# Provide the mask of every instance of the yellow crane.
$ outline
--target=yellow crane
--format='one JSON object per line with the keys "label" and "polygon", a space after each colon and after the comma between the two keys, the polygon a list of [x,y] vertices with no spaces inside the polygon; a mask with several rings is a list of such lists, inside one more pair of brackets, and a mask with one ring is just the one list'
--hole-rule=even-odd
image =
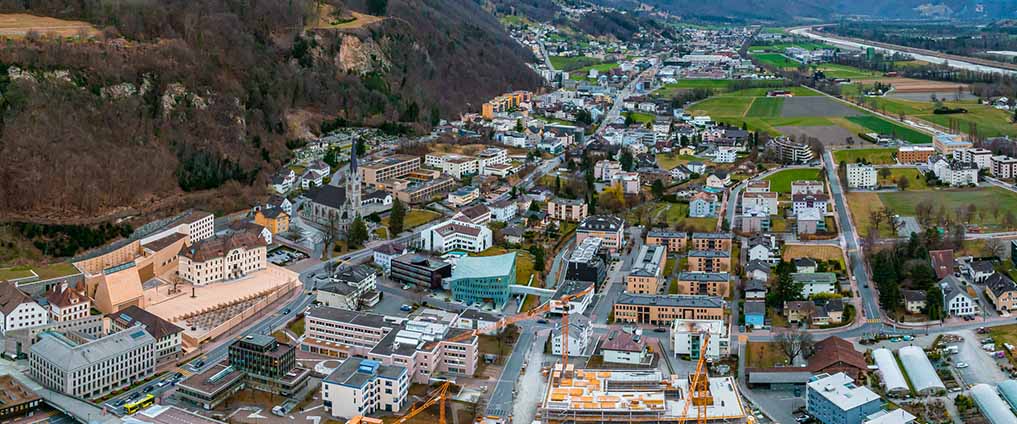
{"label": "yellow crane", "polygon": [[710,336],[709,332],[701,332],[702,340],[699,357],[697,363],[695,373],[690,376],[690,383],[683,410],[678,422],[683,424],[694,419],[688,415],[690,406],[695,405],[697,410],[696,420],[697,424],[704,424],[708,422],[707,411],[707,407],[713,404],[713,398],[709,388],[709,380],[707,370],[705,366],[708,347]]}
{"label": "yellow crane", "polygon": [[[436,390],[431,395],[424,403],[412,409],[405,415],[392,422],[396,424],[404,423],[411,419],[435,404],[439,404],[439,424],[446,424],[446,415],[445,411],[446,399],[452,382],[446,381]],[[381,424],[383,420],[358,415],[348,420],[345,424]]]}

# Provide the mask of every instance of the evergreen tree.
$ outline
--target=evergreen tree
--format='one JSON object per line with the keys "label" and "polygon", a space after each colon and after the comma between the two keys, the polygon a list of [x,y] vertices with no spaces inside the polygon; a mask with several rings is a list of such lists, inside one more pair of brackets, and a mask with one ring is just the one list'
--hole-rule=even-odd
{"label": "evergreen tree", "polygon": [[661,180],[657,178],[653,183],[651,187],[651,191],[656,199],[659,200],[664,196],[664,186]]}
{"label": "evergreen tree", "polygon": [[620,163],[622,167],[625,171],[629,172],[633,171],[635,167],[635,163],[634,158],[630,150],[624,149],[621,154],[620,159]]}
{"label": "evergreen tree", "polygon": [[348,235],[347,240],[350,248],[358,247],[362,246],[364,242],[368,240],[369,236],[366,224],[359,216],[352,222]]}
{"label": "evergreen tree", "polygon": [[403,204],[398,198],[394,198],[392,207],[389,218],[389,225],[390,235],[394,237],[404,230],[404,223],[406,212],[405,206]]}
{"label": "evergreen tree", "polygon": [[943,296],[941,288],[937,285],[934,285],[926,291],[926,313],[929,320],[938,320],[944,318]]}
{"label": "evergreen tree", "polygon": [[555,183],[555,187],[554,191],[557,196],[561,193],[561,182],[560,175],[556,175]]}

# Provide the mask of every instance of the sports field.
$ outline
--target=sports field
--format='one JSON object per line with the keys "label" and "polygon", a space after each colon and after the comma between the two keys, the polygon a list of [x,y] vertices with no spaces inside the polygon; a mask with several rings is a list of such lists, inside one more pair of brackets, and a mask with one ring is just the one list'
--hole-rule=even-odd
{"label": "sports field", "polygon": [[765,179],[771,182],[771,191],[781,193],[789,193],[792,181],[811,180],[818,181],[820,176],[820,169],[788,169],[770,175]]}
{"label": "sports field", "polygon": [[890,134],[913,144],[930,144],[932,140],[930,135],[886,120],[882,118],[872,115],[857,116],[847,117],[848,121],[880,134]]}
{"label": "sports field", "polygon": [[[871,164],[891,164],[895,163],[893,156],[897,149],[890,148],[886,149],[880,148],[874,149],[855,149],[837,150],[832,153],[836,162],[841,162],[856,163],[859,159],[863,159]],[[856,140],[856,143],[864,143],[864,140]]]}
{"label": "sports field", "polygon": [[757,117],[774,118],[780,116],[784,102],[784,98],[774,97],[756,97],[752,102],[749,109],[746,113],[746,117]]}

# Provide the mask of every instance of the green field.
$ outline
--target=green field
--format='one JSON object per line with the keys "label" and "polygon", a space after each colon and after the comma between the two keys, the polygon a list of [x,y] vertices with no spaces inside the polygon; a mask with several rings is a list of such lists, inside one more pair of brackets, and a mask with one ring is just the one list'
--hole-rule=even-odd
{"label": "green field", "polygon": [[38,276],[39,280],[45,280],[77,274],[79,271],[72,264],[64,262],[59,262],[41,266],[19,266],[0,269],[0,281],[15,279],[19,279],[32,277],[33,273]]}
{"label": "green field", "polygon": [[[864,159],[871,164],[891,164],[895,163],[893,155],[897,149],[891,149],[875,148],[873,149],[860,149],[838,150],[833,152],[835,161],[840,162],[856,163],[860,159]],[[863,140],[857,140],[858,143],[863,143]]]}
{"label": "green field", "polygon": [[877,173],[878,184],[882,186],[896,186],[899,178],[903,176],[907,178],[909,181],[908,191],[915,190],[925,190],[928,188],[924,176],[915,168],[892,168],[890,176],[886,178],[884,178]]}
{"label": "green field", "polygon": [[801,63],[796,60],[779,53],[759,53],[750,55],[761,63],[773,66],[779,68],[795,68]]}
{"label": "green field", "polygon": [[576,80],[586,80],[590,79],[587,76],[591,69],[596,69],[598,72],[603,73],[620,66],[617,62],[607,62],[609,63],[604,63],[582,67],[570,73],[570,78]]}
{"label": "green field", "polygon": [[892,115],[904,115],[911,118],[916,118],[949,128],[951,120],[955,120],[959,123],[961,132],[969,132],[973,123],[979,136],[985,137],[1008,136],[1017,137],[1017,126],[1011,122],[1012,114],[1006,111],[996,109],[990,106],[977,104],[973,101],[943,101],[944,106],[952,108],[962,108],[967,109],[968,113],[946,114],[934,114],[935,105],[930,101],[916,101],[883,97],[869,97],[864,100],[876,109]]}
{"label": "green field", "polygon": [[779,52],[783,53],[788,47],[796,47],[808,50],[816,50],[830,48],[834,48],[834,47],[826,44],[813,42],[803,42],[801,43],[780,43],[768,45],[753,45],[749,47],[749,52],[760,52],[764,51]]}
{"label": "green field", "polygon": [[762,87],[743,89],[729,92],[721,95],[726,96],[755,97],[761,97],[766,96],[769,91],[780,89],[790,91],[795,96],[820,96],[821,94],[807,88],[799,86],[791,86],[789,87]]}
{"label": "green field", "polygon": [[626,115],[631,116],[634,121],[641,124],[650,123],[654,122],[656,117],[652,114],[640,112],[627,112]]}
{"label": "green field", "polygon": [[707,163],[709,161],[690,155],[679,155],[675,154],[672,158],[667,153],[656,154],[656,160],[658,165],[661,169],[670,170],[679,165],[683,165],[695,161]]}
{"label": "green field", "polygon": [[706,99],[695,104],[690,110],[696,112],[701,115],[708,115],[712,117],[744,117],[753,98],[749,97],[715,96]]}
{"label": "green field", "polygon": [[932,142],[931,136],[913,129],[902,126],[873,115],[865,115],[861,116],[854,116],[846,117],[847,120],[853,123],[877,133],[884,134],[891,134],[908,142],[914,144],[927,144]]}
{"label": "green field", "polygon": [[755,98],[746,114],[747,117],[753,117],[776,118],[780,115],[784,100],[784,98],[774,97],[760,97]]}
{"label": "green field", "polygon": [[[952,216],[958,208],[967,208],[971,205],[975,205],[978,212],[975,217],[971,219],[969,223],[987,227],[992,231],[1010,230],[1002,227],[1002,220],[1007,211],[1017,210],[1017,193],[1001,188],[993,186],[970,189],[934,190],[880,193],[879,198],[881,203],[898,214],[909,216],[914,216],[916,205],[923,201],[930,201],[938,211],[941,206]],[[993,209],[998,209],[998,214],[992,213]]]}
{"label": "green field", "polygon": [[572,57],[560,56],[550,56],[549,59],[553,67],[557,70],[572,71],[586,66],[590,66],[599,62],[601,60],[587,56],[576,56]]}
{"label": "green field", "polygon": [[655,96],[669,98],[677,94],[680,90],[699,89],[705,88],[720,91],[728,90],[731,86],[734,80],[720,79],[721,80],[709,79],[693,79],[689,80],[680,80],[674,83],[667,84],[651,93]]}
{"label": "green field", "polygon": [[771,191],[781,193],[789,193],[792,181],[811,180],[818,181],[820,176],[820,169],[790,169],[776,172],[765,179],[771,182]]}
{"label": "green field", "polygon": [[822,71],[827,78],[842,78],[849,79],[872,78],[881,77],[882,73],[866,70],[859,68],[838,64],[826,63],[814,67],[814,69]]}

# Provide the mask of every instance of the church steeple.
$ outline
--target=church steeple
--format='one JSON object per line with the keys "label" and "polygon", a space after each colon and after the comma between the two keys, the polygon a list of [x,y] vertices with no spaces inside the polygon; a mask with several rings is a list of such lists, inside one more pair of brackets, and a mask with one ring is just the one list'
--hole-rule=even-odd
{"label": "church steeple", "polygon": [[357,174],[358,168],[357,149],[358,151],[359,138],[353,142],[351,149],[350,170],[350,175],[354,175]]}

